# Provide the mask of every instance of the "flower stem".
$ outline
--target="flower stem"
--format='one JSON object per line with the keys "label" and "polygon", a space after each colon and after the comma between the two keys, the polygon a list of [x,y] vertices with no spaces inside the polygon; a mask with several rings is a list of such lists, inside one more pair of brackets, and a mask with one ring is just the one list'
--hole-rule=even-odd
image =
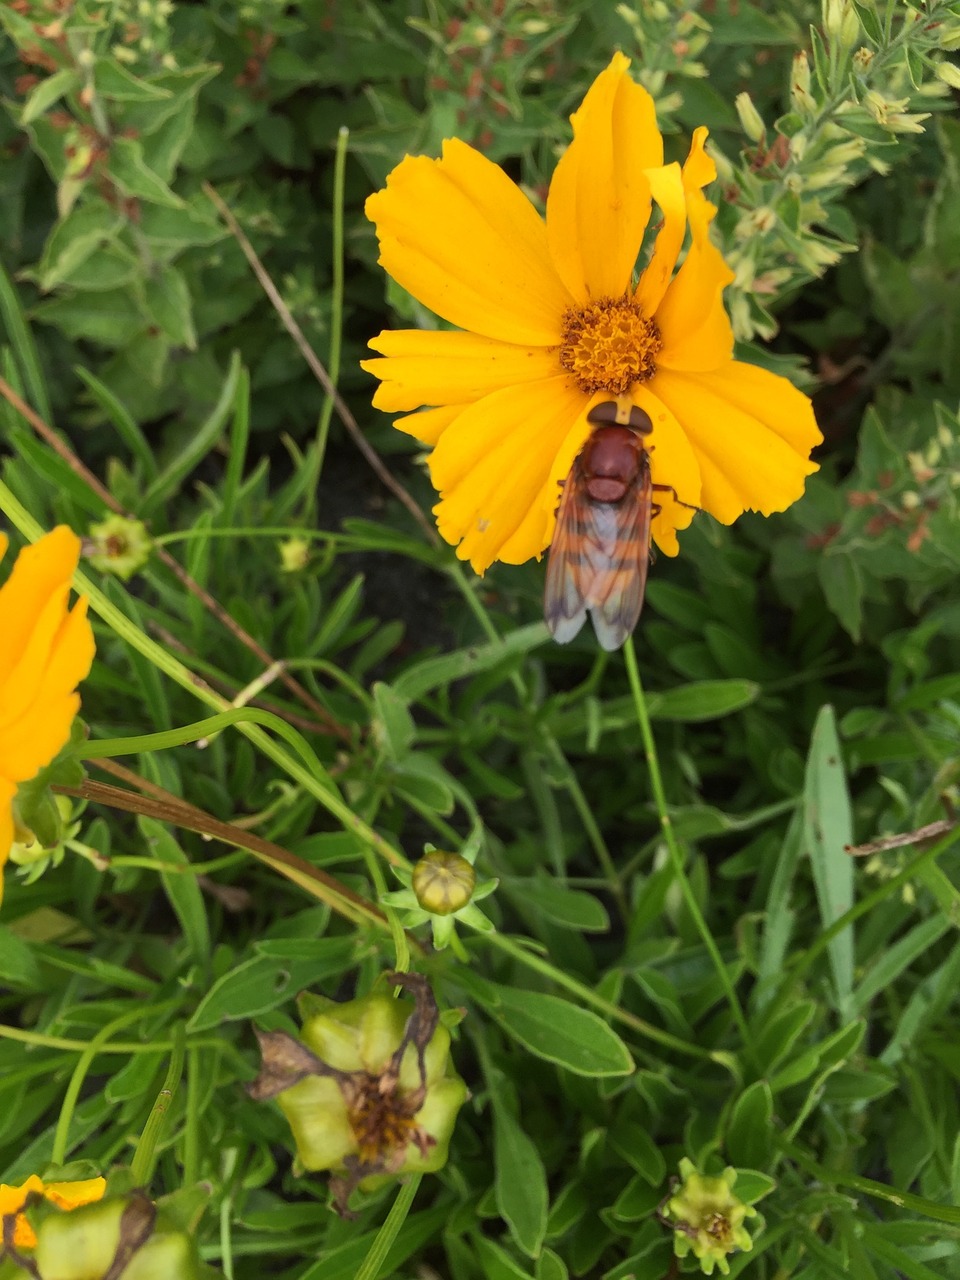
{"label": "flower stem", "polygon": [[411,1176],[403,1182],[386,1218],[353,1280],[372,1280],[381,1274],[384,1261],[410,1211],[423,1175],[418,1173]]}
{"label": "flower stem", "polygon": [[178,1022],[173,1029],[173,1050],[165,1079],[137,1144],[131,1166],[131,1172],[135,1186],[144,1187],[149,1184],[153,1172],[155,1152],[167,1113],[181,1078],[185,1053],[185,1028],[183,1022]]}
{"label": "flower stem", "polygon": [[686,906],[701,937],[719,978],[745,1046],[750,1045],[750,1036],[743,1011],[718,948],[703,915],[684,868],[683,859],[673,828],[666,799],[655,745],[631,634],[627,639],[624,649],[625,663],[649,770],[651,787],[672,866]]}

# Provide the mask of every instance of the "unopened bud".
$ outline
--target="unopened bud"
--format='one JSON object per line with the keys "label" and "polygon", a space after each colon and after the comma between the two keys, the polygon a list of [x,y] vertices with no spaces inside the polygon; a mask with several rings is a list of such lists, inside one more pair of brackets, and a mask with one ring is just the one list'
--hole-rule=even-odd
{"label": "unopened bud", "polygon": [[794,57],[792,64],[790,86],[791,100],[795,110],[802,114],[809,114],[814,110],[816,103],[810,91],[811,77],[810,66],[805,51],[800,51]]}
{"label": "unopened bud", "polygon": [[102,522],[90,526],[89,533],[93,544],[85,547],[87,557],[92,565],[102,572],[111,573],[126,581],[147,563],[152,552],[153,544],[144,522],[117,514],[110,516]]}
{"label": "unopened bud", "polygon": [[765,136],[765,125],[748,92],[742,92],[735,97],[735,105],[744,133],[754,142],[760,142]]}
{"label": "unopened bud", "polygon": [[473,866],[459,854],[434,850],[419,860],[413,868],[412,877],[412,888],[419,904],[423,909],[435,915],[446,916],[461,910],[471,899],[476,883],[476,874]]}

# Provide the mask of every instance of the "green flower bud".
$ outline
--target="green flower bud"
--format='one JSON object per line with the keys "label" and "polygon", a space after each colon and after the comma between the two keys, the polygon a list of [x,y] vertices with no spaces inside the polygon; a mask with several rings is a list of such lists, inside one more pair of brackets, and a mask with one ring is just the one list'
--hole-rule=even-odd
{"label": "green flower bud", "polygon": [[461,910],[471,900],[476,884],[476,873],[470,862],[457,853],[434,850],[423,857],[415,864],[412,874],[412,888],[420,907],[434,915],[446,916]]}
{"label": "green flower bud", "polygon": [[729,1273],[728,1255],[737,1250],[750,1251],[754,1244],[743,1224],[745,1219],[756,1216],[756,1209],[743,1203],[732,1191],[738,1175],[733,1167],[726,1168],[720,1177],[706,1177],[700,1174],[689,1159],[680,1160],[679,1169],[682,1183],[667,1202],[663,1217],[674,1227],[674,1253],[680,1259],[691,1253],[698,1259],[702,1274],[710,1276],[716,1266],[724,1276]]}
{"label": "green flower bud", "polygon": [[336,1209],[346,1215],[348,1198],[355,1186],[368,1190],[399,1174],[436,1171],[446,1163],[454,1121],[469,1092],[450,1061],[450,1039],[425,978],[407,973],[391,979],[414,993],[415,1002],[374,993],[342,1004],[330,1003],[304,1020],[300,1042],[282,1032],[259,1034],[263,1060],[261,1072],[249,1091],[258,1100],[276,1096],[294,1135],[300,1166],[310,1171],[331,1170]]}
{"label": "green flower bud", "polygon": [[741,125],[747,137],[754,142],[760,142],[764,137],[766,132],[764,123],[748,92],[742,92],[735,97],[735,105]]}

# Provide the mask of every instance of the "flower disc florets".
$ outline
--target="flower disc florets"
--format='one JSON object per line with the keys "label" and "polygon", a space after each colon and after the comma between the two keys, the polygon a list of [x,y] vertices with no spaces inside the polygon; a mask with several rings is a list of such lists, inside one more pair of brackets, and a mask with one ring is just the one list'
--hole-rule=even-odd
{"label": "flower disc florets", "polygon": [[586,306],[569,309],[564,315],[560,364],[573,374],[581,390],[588,394],[602,391],[614,395],[624,395],[634,384],[648,381],[656,371],[655,358],[662,346],[661,335],[655,322],[645,316],[642,307],[628,297],[605,298]]}

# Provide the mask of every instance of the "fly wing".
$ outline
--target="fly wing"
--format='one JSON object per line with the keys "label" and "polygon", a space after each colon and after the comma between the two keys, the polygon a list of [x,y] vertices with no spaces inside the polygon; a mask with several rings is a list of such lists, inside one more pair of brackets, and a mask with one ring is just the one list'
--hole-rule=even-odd
{"label": "fly wing", "polygon": [[649,564],[652,506],[652,489],[648,455],[643,452],[640,471],[634,484],[618,504],[597,504],[597,532],[602,535],[605,554],[598,559],[584,602],[590,612],[600,646],[608,652],[620,648],[637,624],[642,607]]}
{"label": "fly wing", "polygon": [[585,585],[589,578],[589,571],[585,562],[583,541],[589,521],[589,501],[581,490],[578,464],[574,467],[563,486],[550,548],[545,582],[544,615],[548,628],[557,643],[566,644],[578,634],[586,619]]}
{"label": "fly wing", "polygon": [[644,452],[636,480],[620,503],[606,503],[593,500],[584,491],[576,467],[563,489],[548,563],[545,594],[545,619],[557,643],[568,643],[580,630],[590,609],[599,643],[606,650],[618,649],[636,625],[643,601],[649,556],[652,491],[648,457]]}

